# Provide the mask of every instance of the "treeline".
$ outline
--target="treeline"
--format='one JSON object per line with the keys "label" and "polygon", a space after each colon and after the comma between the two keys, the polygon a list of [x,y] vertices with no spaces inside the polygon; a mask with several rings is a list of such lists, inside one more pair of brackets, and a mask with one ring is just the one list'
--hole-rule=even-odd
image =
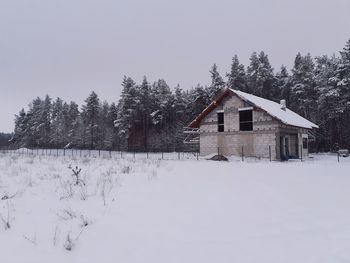
{"label": "treeline", "polygon": [[289,108],[316,123],[321,127],[316,132],[316,150],[323,151],[333,150],[338,147],[350,148],[350,39],[341,52],[330,57],[326,55],[314,58],[309,54],[305,55],[297,54],[295,59],[293,68],[289,71],[283,65],[276,73],[271,66],[267,54],[254,52],[250,58],[250,65],[246,68],[240,63],[237,54],[233,57],[230,71],[226,75],[226,81],[219,73],[215,64],[210,70],[211,78],[211,84],[207,86],[198,85],[190,89],[184,90],[179,87],[170,88],[164,79],[150,84],[145,76],[142,83],[138,84],[129,77],[124,77],[121,96],[118,103],[101,102],[96,93],[92,92],[81,108],[74,102],[67,103],[59,98],[53,101],[48,95],[44,99],[36,98],[30,103],[28,112],[21,110],[15,119],[15,133],[12,141],[18,147],[36,147],[54,148],[70,147],[96,149],[141,150],[183,150],[183,128],[204,109],[225,86],[257,95],[277,102],[281,99],[286,99]]}
{"label": "treeline", "polygon": [[110,104],[106,102],[101,102],[97,94],[93,92],[89,95],[80,109],[75,102],[65,102],[59,98],[52,100],[48,95],[43,99],[38,97],[31,102],[27,113],[23,108],[15,118],[15,133],[12,141],[18,147],[49,148],[64,148],[103,149],[137,151],[160,151],[183,150],[183,127],[197,114],[203,109],[208,100],[201,100],[199,96],[207,96],[205,89],[201,85],[190,91],[184,91],[177,86],[173,92],[164,80],[159,80],[151,84],[144,78],[141,84],[137,84],[129,77],[124,77],[122,84],[123,88],[119,102]]}

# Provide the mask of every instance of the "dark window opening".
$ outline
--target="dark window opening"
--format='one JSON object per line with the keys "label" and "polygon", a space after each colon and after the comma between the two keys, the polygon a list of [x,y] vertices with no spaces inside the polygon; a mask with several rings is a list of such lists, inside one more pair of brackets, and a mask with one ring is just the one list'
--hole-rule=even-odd
{"label": "dark window opening", "polygon": [[224,132],[224,114],[223,112],[219,112],[218,114],[217,112],[218,124],[218,132]]}
{"label": "dark window opening", "polygon": [[253,129],[253,111],[251,110],[242,110],[244,111],[239,111],[239,117],[240,127],[240,131],[252,131]]}
{"label": "dark window opening", "polygon": [[303,149],[308,149],[308,139],[307,138],[303,138]]}

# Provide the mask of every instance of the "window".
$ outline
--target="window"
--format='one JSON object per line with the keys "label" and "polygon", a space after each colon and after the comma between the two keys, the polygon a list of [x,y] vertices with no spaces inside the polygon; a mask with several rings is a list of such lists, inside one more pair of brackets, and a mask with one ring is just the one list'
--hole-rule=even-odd
{"label": "window", "polygon": [[303,149],[308,149],[308,139],[307,138],[303,138]]}
{"label": "window", "polygon": [[219,112],[217,113],[218,123],[218,132],[224,132],[224,112]]}
{"label": "window", "polygon": [[253,129],[253,111],[251,110],[240,110],[239,113],[240,131],[252,131]]}

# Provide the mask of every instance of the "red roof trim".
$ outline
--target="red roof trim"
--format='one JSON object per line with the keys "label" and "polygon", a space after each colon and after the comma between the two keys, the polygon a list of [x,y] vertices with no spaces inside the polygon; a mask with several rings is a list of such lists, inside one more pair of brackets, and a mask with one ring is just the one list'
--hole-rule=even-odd
{"label": "red roof trim", "polygon": [[201,121],[212,111],[221,103],[224,98],[233,93],[234,92],[227,88],[222,93],[218,95],[216,99],[205,108],[201,113],[201,114],[196,117],[188,126],[190,128],[199,128]]}

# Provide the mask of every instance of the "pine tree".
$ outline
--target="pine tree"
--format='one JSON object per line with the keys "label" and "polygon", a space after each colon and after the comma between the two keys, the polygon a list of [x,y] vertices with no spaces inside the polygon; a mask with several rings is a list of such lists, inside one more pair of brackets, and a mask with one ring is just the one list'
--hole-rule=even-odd
{"label": "pine tree", "polygon": [[248,67],[247,68],[247,92],[256,95],[258,95],[258,89],[259,85],[262,85],[259,82],[259,70],[260,64],[258,56],[256,52],[253,52],[250,58],[250,63]]}
{"label": "pine tree", "polygon": [[42,103],[40,114],[40,121],[41,123],[40,127],[40,131],[38,131],[40,138],[41,136],[40,143],[41,145],[45,147],[49,147],[50,142],[51,126],[51,99],[47,94],[45,98],[45,99]]}
{"label": "pine tree", "polygon": [[174,142],[176,151],[179,151],[183,149],[183,145],[184,135],[183,131],[184,127],[186,127],[191,120],[189,118],[189,114],[187,111],[188,105],[189,105],[187,93],[182,90],[179,85],[175,88],[174,97],[174,107],[173,107],[175,115],[175,135]]}
{"label": "pine tree", "polygon": [[118,135],[118,131],[114,124],[116,120],[117,122],[118,116],[118,109],[115,103],[111,103],[108,114],[108,124],[112,131],[112,144],[111,148],[114,149],[118,149],[119,143],[120,145],[120,140]]}
{"label": "pine tree", "polygon": [[69,144],[73,147],[77,147],[79,148],[83,146],[82,137],[84,133],[83,125],[80,117],[79,106],[74,102],[70,102],[69,106],[68,115],[68,138]]}
{"label": "pine tree", "polygon": [[[155,136],[154,140],[156,148],[168,149],[174,145],[176,129],[175,125],[176,119],[176,112],[174,109],[175,105],[173,93],[168,85],[165,81],[161,79],[154,83],[153,82],[151,95],[154,103],[152,105],[152,113],[150,114],[152,122],[152,126],[154,127],[154,132],[153,136]],[[166,134],[162,133],[165,130],[169,131]]]}
{"label": "pine tree", "polygon": [[83,107],[83,120],[86,126],[87,134],[88,139],[89,137],[90,145],[90,149],[94,149],[97,145],[99,132],[100,130],[99,124],[100,112],[100,102],[97,94],[93,91],[85,101],[86,104]]}
{"label": "pine tree", "polygon": [[342,51],[340,51],[340,63],[338,64],[337,73],[338,82],[337,85],[340,91],[340,93],[342,97],[342,104],[344,108],[350,108],[350,39],[349,39],[346,44]]}
{"label": "pine tree", "polygon": [[138,103],[137,98],[137,91],[135,82],[129,77],[124,76],[122,84],[123,89],[121,95],[117,108],[118,108],[118,117],[115,122],[115,126],[118,132],[118,137],[120,138],[120,142],[119,149],[126,149],[131,150],[131,140],[132,136],[131,135],[134,128],[134,123],[136,111]]}
{"label": "pine tree", "polygon": [[248,92],[247,88],[246,75],[244,67],[244,65],[240,64],[237,54],[232,59],[231,69],[230,73],[225,74],[228,78],[227,86],[230,88],[243,91]]}
{"label": "pine tree", "polygon": [[338,58],[334,56],[331,58],[325,56],[316,57],[315,78],[315,83],[317,88],[317,92],[319,95],[317,99],[317,110],[316,121],[320,128],[318,131],[318,147],[325,149],[325,148],[330,149],[334,147],[334,145],[339,143],[339,139],[341,135],[340,118],[343,111],[340,102],[340,91],[337,86],[338,80],[336,77],[336,72],[339,62]]}
{"label": "pine tree", "polygon": [[291,84],[291,78],[286,67],[282,64],[280,71],[276,73],[275,80],[274,94],[271,95],[277,100],[278,99],[282,99],[286,100],[288,108],[289,102],[290,104]]}
{"label": "pine tree", "polygon": [[100,116],[99,121],[100,133],[98,137],[98,148],[101,149],[110,149],[112,148],[113,140],[112,142],[113,136],[113,126],[112,128],[113,121],[110,120],[109,115],[110,108],[109,104],[105,101],[104,101],[101,106],[99,116]]}
{"label": "pine tree", "polygon": [[151,87],[145,76],[144,77],[142,83],[139,87],[139,91],[138,93],[139,97],[138,101],[138,105],[135,118],[138,122],[139,123],[140,133],[136,130],[134,130],[134,145],[136,142],[136,138],[139,137],[140,139],[139,144],[139,148],[145,152],[148,148],[149,130],[150,124],[151,102],[151,96],[150,98],[151,91]]}
{"label": "pine tree", "polygon": [[291,108],[306,118],[314,121],[317,107],[316,101],[318,96],[314,76],[314,63],[312,58],[310,54],[303,56],[299,53],[298,53],[295,60],[294,67],[292,70],[292,77],[291,79],[292,83]]}
{"label": "pine tree", "polygon": [[50,140],[51,145],[55,147],[60,148],[64,146],[64,127],[63,106],[63,100],[59,98],[57,98],[54,102],[52,106],[52,110],[51,125],[52,126]]}
{"label": "pine tree", "polygon": [[16,146],[20,147],[24,147],[27,145],[28,137],[27,139],[28,133],[28,120],[27,115],[24,109],[22,109],[17,116],[16,114],[15,117],[15,123],[14,134],[12,140],[10,141],[16,145]]}
{"label": "pine tree", "polygon": [[218,72],[216,64],[214,64],[211,69],[210,71],[211,77],[211,84],[208,88],[208,93],[210,100],[214,100],[217,95],[224,90],[226,84],[223,79]]}
{"label": "pine tree", "polygon": [[340,53],[340,63],[338,64],[337,73],[336,75],[338,80],[337,86],[339,90],[340,96],[340,104],[344,110],[341,116],[341,120],[340,121],[341,125],[340,130],[341,128],[341,134],[339,140],[343,147],[350,147],[350,88],[350,38],[343,49]]}
{"label": "pine tree", "polygon": [[210,104],[212,100],[209,96],[209,94],[205,88],[199,84],[195,87],[195,88],[191,90],[189,95],[190,97],[189,112],[191,112],[191,119],[192,119],[196,116],[197,116]]}
{"label": "pine tree", "polygon": [[26,146],[29,147],[44,147],[44,142],[42,136],[44,128],[44,124],[42,120],[43,102],[38,96],[37,98],[33,100],[31,104],[29,105],[29,109],[27,114],[28,120],[28,124],[27,135],[28,141],[26,142]]}
{"label": "pine tree", "polygon": [[273,69],[270,64],[268,57],[262,50],[258,56],[255,51],[251,56],[250,61],[250,65],[247,70],[249,90],[253,94],[264,98],[271,99],[276,99],[271,95],[275,92],[273,91],[274,83],[274,78]]}

